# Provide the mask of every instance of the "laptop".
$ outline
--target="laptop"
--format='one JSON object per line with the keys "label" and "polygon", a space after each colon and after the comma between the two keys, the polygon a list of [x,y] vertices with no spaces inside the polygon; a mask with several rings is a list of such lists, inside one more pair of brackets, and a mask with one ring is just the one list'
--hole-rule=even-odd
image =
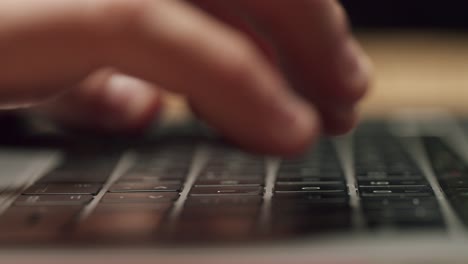
{"label": "laptop", "polygon": [[300,157],[284,159],[248,153],[228,143],[196,120],[167,123],[156,128],[143,138],[111,138],[107,136],[87,136],[65,133],[36,118],[15,115],[3,117],[0,143],[0,258],[2,263],[171,263],[465,263],[468,258],[467,244],[468,202],[468,121],[441,111],[404,111],[382,118],[364,120],[352,134],[338,138],[323,138]]}

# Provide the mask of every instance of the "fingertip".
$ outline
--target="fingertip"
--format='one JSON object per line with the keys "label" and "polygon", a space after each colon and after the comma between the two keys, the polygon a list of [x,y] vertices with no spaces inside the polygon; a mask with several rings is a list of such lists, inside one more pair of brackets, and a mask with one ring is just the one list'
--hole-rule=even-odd
{"label": "fingertip", "polygon": [[370,59],[360,46],[358,42],[353,38],[350,38],[343,43],[340,52],[336,59],[338,74],[337,76],[340,83],[337,86],[342,88],[336,90],[343,103],[352,104],[357,102],[363,98],[367,93],[371,77],[373,73],[373,65]]}
{"label": "fingertip", "polygon": [[277,152],[278,155],[286,157],[296,156],[304,152],[320,137],[321,131],[321,122],[318,113],[313,109],[307,105],[300,106],[296,106],[301,109],[292,114],[294,117],[290,122],[283,124],[277,124],[283,130],[283,134],[278,134],[274,140],[276,142]]}
{"label": "fingertip", "polygon": [[357,111],[351,107],[349,108],[340,108],[332,110],[327,113],[321,113],[324,117],[323,123],[324,127],[324,132],[328,135],[333,136],[337,136],[341,135],[346,134],[352,131],[357,124],[359,120]]}
{"label": "fingertip", "polygon": [[320,137],[321,131],[320,117],[315,110],[301,102],[290,108],[290,112],[285,116],[269,117],[275,121],[264,134],[257,134],[258,138],[253,144],[247,145],[248,148],[258,152],[284,157],[292,157],[301,154],[311,147],[316,140]]}

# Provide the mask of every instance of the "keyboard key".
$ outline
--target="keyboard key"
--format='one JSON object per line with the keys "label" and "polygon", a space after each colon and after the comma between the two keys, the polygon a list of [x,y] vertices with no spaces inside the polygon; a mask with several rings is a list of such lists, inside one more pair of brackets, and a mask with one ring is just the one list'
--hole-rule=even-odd
{"label": "keyboard key", "polygon": [[439,210],[429,209],[422,207],[416,207],[418,208],[407,210],[409,209],[395,209],[391,208],[382,210],[369,211],[365,213],[367,224],[371,227],[388,227],[411,228],[417,228],[438,227],[442,228],[444,225],[444,221],[441,214],[440,214]]}
{"label": "keyboard key", "polygon": [[411,189],[391,188],[385,188],[387,189],[371,190],[360,190],[361,196],[364,197],[426,197],[433,196],[433,194],[432,190],[428,189]]}
{"label": "keyboard key", "polygon": [[363,181],[390,181],[388,180],[397,181],[413,181],[424,180],[425,182],[425,177],[422,175],[408,175],[406,176],[402,175],[396,176],[392,175],[388,175],[383,177],[365,176],[357,176],[357,178],[358,182]]}
{"label": "keyboard key", "polygon": [[196,186],[191,189],[190,196],[213,196],[236,195],[263,195],[263,187],[255,186],[223,186],[205,187],[207,186],[201,187],[196,187]]}
{"label": "keyboard key", "polygon": [[389,186],[414,186],[412,185],[421,186],[429,186],[427,180],[420,179],[414,180],[396,180],[389,178],[391,179],[385,180],[359,180],[358,182],[359,186],[365,187],[369,187],[376,186],[374,187]]}
{"label": "keyboard key", "polygon": [[335,192],[275,192],[273,197],[276,198],[287,199],[308,200],[317,200],[333,198],[338,198],[343,197],[348,198],[348,196],[347,192],[343,191],[339,191]]}
{"label": "keyboard key", "polygon": [[84,205],[88,203],[93,199],[93,195],[21,195],[15,200],[14,204],[18,206],[52,206],[73,205]]}
{"label": "keyboard key", "polygon": [[179,194],[174,192],[175,193],[167,192],[156,192],[154,193],[106,193],[103,197],[100,203],[118,203],[122,204],[131,203],[155,203],[173,201],[177,200],[179,198]]}
{"label": "keyboard key", "polygon": [[368,191],[377,190],[375,191],[382,190],[390,190],[395,191],[399,190],[412,191],[432,191],[431,187],[427,184],[422,184],[424,185],[397,185],[377,186],[359,185],[359,189],[363,191]]}
{"label": "keyboard key", "polygon": [[[338,180],[334,181],[326,180],[319,180],[319,178],[306,178],[302,179],[299,179],[291,181],[277,181],[276,185],[279,186],[300,186],[311,185],[332,186],[346,186],[344,180]],[[316,179],[314,180],[305,180],[307,179]]]}
{"label": "keyboard key", "polygon": [[120,180],[145,181],[154,181],[161,180],[159,181],[174,180],[182,180],[186,178],[189,170],[181,169],[154,171],[143,169],[134,169],[128,171],[123,175],[121,176]]}
{"label": "keyboard key", "polygon": [[331,178],[329,179],[343,178],[344,176],[342,172],[336,171],[332,171],[310,170],[303,170],[300,168],[298,168],[294,170],[296,171],[291,170],[287,171],[279,171],[278,174],[278,179],[285,179],[306,178]]}
{"label": "keyboard key", "polygon": [[199,180],[245,180],[243,179],[249,180],[253,180],[262,181],[264,178],[264,173],[252,173],[254,174],[246,173],[241,173],[225,171],[203,171],[199,176]]}
{"label": "keyboard key", "polygon": [[455,178],[453,179],[440,179],[439,181],[442,187],[444,187],[448,189],[455,188],[468,188],[468,178],[464,179],[465,178]]}
{"label": "keyboard key", "polygon": [[346,191],[347,189],[346,185],[342,183],[327,183],[313,183],[311,184],[276,184],[275,187],[275,192],[311,192],[332,191]]}
{"label": "keyboard key", "polygon": [[96,195],[102,187],[102,184],[88,183],[77,183],[73,184],[36,184],[30,187],[24,191],[24,194],[34,195],[45,194],[79,194],[86,195],[84,194]]}
{"label": "keyboard key", "polygon": [[260,205],[263,201],[263,197],[259,196],[191,196],[186,200],[185,205],[187,207],[212,207],[241,206],[256,206]]}
{"label": "keyboard key", "polygon": [[435,197],[430,197],[426,198],[400,198],[394,199],[390,198],[378,199],[362,199],[362,207],[366,210],[373,210],[389,208],[396,209],[412,209],[418,207],[437,209],[439,206],[437,201]]}
{"label": "keyboard key", "polygon": [[260,178],[254,178],[248,179],[250,178],[247,178],[243,179],[235,179],[219,180],[199,179],[195,182],[195,186],[200,186],[198,187],[207,186],[215,186],[234,185],[241,185],[246,186],[244,185],[255,186],[263,186],[264,184],[264,180]]}
{"label": "keyboard key", "polygon": [[84,183],[82,182],[91,183],[99,183],[104,184],[107,179],[110,175],[110,172],[98,172],[94,171],[84,172],[80,172],[80,170],[74,170],[70,171],[59,171],[50,173],[38,180],[38,183]]}
{"label": "keyboard key", "polygon": [[110,187],[109,192],[121,193],[124,192],[179,192],[182,188],[182,184],[167,184],[163,182],[159,182],[161,183],[117,183]]}
{"label": "keyboard key", "polygon": [[314,199],[280,199],[276,198],[272,200],[272,210],[274,213],[285,214],[295,213],[308,214],[321,214],[327,212],[336,212],[342,210],[349,210],[349,198],[341,198]]}
{"label": "keyboard key", "polygon": [[91,183],[104,183],[110,176],[119,159],[119,155],[107,154],[103,154],[95,155],[95,150],[79,151],[75,151],[65,151],[62,163],[51,171],[38,180],[38,183],[84,183],[82,182]]}
{"label": "keyboard key", "polygon": [[205,207],[197,206],[190,206],[184,207],[180,217],[182,219],[189,219],[194,221],[199,220],[204,220],[209,219],[214,217],[241,216],[250,216],[257,215],[260,211],[260,206],[255,204],[247,206],[225,206],[221,207],[217,206],[203,206]]}

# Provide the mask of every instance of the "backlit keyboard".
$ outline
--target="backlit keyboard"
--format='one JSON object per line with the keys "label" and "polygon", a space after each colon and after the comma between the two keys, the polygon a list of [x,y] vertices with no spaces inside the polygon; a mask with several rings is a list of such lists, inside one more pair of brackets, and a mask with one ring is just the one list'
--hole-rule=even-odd
{"label": "backlit keyboard", "polygon": [[[57,165],[21,189],[4,189],[0,195],[7,201],[0,216],[0,242],[5,243],[130,243],[161,243],[180,242],[197,243],[259,241],[303,237],[320,234],[349,233],[361,231],[424,229],[445,230],[446,222],[440,208],[440,199],[447,198],[452,208],[463,223],[468,224],[468,168],[466,162],[439,137],[419,138],[437,181],[436,185],[428,179],[418,160],[409,151],[403,140],[391,134],[382,124],[363,124],[356,132],[341,143],[330,139],[322,139],[308,151],[299,157],[281,160],[247,153],[220,141],[200,140],[180,141],[175,138],[128,146],[110,150],[105,147],[80,145],[62,148],[62,159]],[[341,153],[340,144],[345,144],[349,155]],[[437,196],[438,187],[444,196]]]}

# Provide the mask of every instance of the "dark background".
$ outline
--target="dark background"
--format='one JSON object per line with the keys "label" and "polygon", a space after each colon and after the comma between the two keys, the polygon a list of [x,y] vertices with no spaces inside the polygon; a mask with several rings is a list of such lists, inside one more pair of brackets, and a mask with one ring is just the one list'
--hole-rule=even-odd
{"label": "dark background", "polygon": [[426,1],[418,0],[341,0],[349,14],[353,25],[359,28],[379,28],[383,27],[394,28],[399,28],[403,27],[410,28],[426,28],[468,30],[468,0],[442,0],[436,1],[430,0]]}

